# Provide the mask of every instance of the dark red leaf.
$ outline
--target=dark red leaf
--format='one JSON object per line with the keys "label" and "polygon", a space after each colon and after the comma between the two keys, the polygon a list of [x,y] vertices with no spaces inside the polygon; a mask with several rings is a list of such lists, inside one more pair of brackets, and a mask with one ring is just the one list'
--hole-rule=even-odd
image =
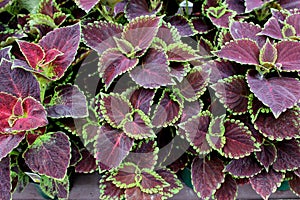
{"label": "dark red leaf", "polygon": [[296,196],[300,196],[300,177],[296,176],[294,176],[292,180],[289,181],[289,185],[291,190],[296,194],[298,195]]}
{"label": "dark red leaf", "polygon": [[12,134],[0,134],[0,160],[7,156],[10,152],[16,148],[25,137],[25,132],[20,132],[22,133]]}
{"label": "dark red leaf", "polygon": [[45,55],[43,65],[48,64],[53,61],[59,56],[62,56],[63,54],[63,53],[56,49],[52,49],[48,51],[47,51]]}
{"label": "dark red leaf", "polygon": [[106,176],[103,176],[100,180],[100,199],[122,199],[122,196],[123,198],[125,194],[125,190],[116,186],[116,185],[111,182],[113,181],[108,181]]}
{"label": "dark red leaf", "polygon": [[261,145],[260,147],[261,151],[255,152],[255,155],[258,161],[267,169],[274,163],[277,157],[277,150],[274,144],[271,143],[266,145]]}
{"label": "dark red leaf", "polygon": [[300,52],[299,54],[300,48],[300,43],[296,41],[284,41],[277,43],[276,47],[278,54],[277,58],[276,65],[280,70],[287,71],[300,71]]}
{"label": "dark red leaf", "polygon": [[191,21],[195,29],[199,34],[203,34],[208,32],[214,29],[214,26],[210,23],[207,22],[203,19],[199,17],[200,18],[192,18]]}
{"label": "dark red leaf", "polygon": [[153,194],[149,194],[141,191],[142,190],[138,187],[134,187],[132,188],[126,189],[125,193],[126,199],[132,199],[133,197],[138,199],[149,200],[160,200],[162,199],[162,195],[158,193]]}
{"label": "dark red leaf", "polygon": [[161,191],[166,183],[164,181],[156,172],[148,170],[143,170],[143,172],[141,172],[141,176],[140,187],[142,191],[148,193],[152,194],[159,193],[159,191]]}
{"label": "dark red leaf", "polygon": [[31,43],[24,41],[18,41],[18,45],[19,45],[21,51],[25,57],[29,65],[35,70],[42,61],[45,56],[45,53],[41,46],[37,44]]}
{"label": "dark red leaf", "polygon": [[221,185],[221,183],[223,183],[225,178],[225,174],[223,173],[224,167],[223,161],[215,157],[211,157],[210,159],[206,157],[204,159],[199,157],[196,157],[193,161],[191,171],[192,169],[192,182],[195,190],[200,198],[205,199],[211,197]]}
{"label": "dark red leaf", "polygon": [[37,172],[44,175],[58,179],[63,179],[66,175],[70,159],[70,144],[69,139],[67,135],[61,132],[56,132],[54,133],[48,133],[37,138],[34,143],[30,147],[30,148],[25,151],[24,156],[25,161],[28,166],[32,171]]}
{"label": "dark red leaf", "polygon": [[176,174],[167,169],[160,169],[156,172],[170,185],[163,188],[163,192],[164,196],[171,197],[175,194],[179,192],[182,188],[182,185],[180,181],[178,181]]}
{"label": "dark red leaf", "polygon": [[167,53],[168,61],[182,62],[195,60],[199,58],[199,56],[197,55],[195,50],[190,46],[184,43],[181,42],[177,43],[169,44]]}
{"label": "dark red leaf", "polygon": [[136,109],[138,109],[142,111],[146,114],[149,114],[154,96],[155,94],[155,90],[140,88],[135,90],[129,95],[129,98],[132,106]]}
{"label": "dark red leaf", "polygon": [[[211,13],[209,9],[207,13],[207,14],[212,23],[216,26],[222,28],[229,28],[229,24],[233,17],[234,17],[235,13],[233,13],[233,12],[229,10],[225,10],[223,15],[222,13],[222,15],[217,17],[212,13]],[[224,7],[223,9],[225,9]]]}
{"label": "dark red leaf", "polygon": [[106,180],[112,180],[114,184],[121,188],[130,188],[136,186],[136,182],[141,180],[141,175],[137,181],[136,178],[136,174],[137,166],[132,163],[122,163],[118,168],[113,171],[115,172],[110,174],[112,175]]}
{"label": "dark red leaf", "polygon": [[218,200],[232,200],[236,199],[236,198],[238,191],[238,186],[235,180],[236,179],[233,179],[231,175],[226,175],[224,183],[222,183],[221,187],[218,189],[214,195],[215,199]]}
{"label": "dark red leaf", "polygon": [[191,36],[195,34],[196,32],[194,30],[193,24],[187,19],[183,16],[179,15],[176,15],[169,17],[165,20],[168,22],[173,26],[177,28],[178,31],[182,37]]}
{"label": "dark red leaf", "polygon": [[195,116],[200,113],[200,112],[203,108],[204,105],[203,104],[201,101],[197,101],[189,102],[186,101],[184,104],[180,121],[180,123],[186,122],[186,121],[194,116]]}
{"label": "dark red leaf", "polygon": [[12,114],[13,110],[14,107],[18,100],[17,98],[11,95],[6,93],[0,92],[0,109],[1,113],[0,124],[0,132],[4,133],[6,132],[10,132],[10,127],[9,120]]}
{"label": "dark red leaf", "polygon": [[214,60],[206,63],[205,63],[203,67],[208,69],[211,70],[210,77],[209,79],[211,83],[215,83],[222,79],[227,78],[238,73],[236,63],[233,63],[228,61],[220,60],[222,61]]}
{"label": "dark red leaf", "polygon": [[96,160],[90,152],[86,149],[82,149],[80,152],[82,159],[76,164],[75,168],[75,172],[78,173],[90,173],[94,172],[97,168]]}
{"label": "dark red leaf", "polygon": [[234,176],[237,176],[242,178],[245,177],[251,177],[261,172],[263,169],[253,156],[249,156],[242,158],[233,160],[227,165],[225,170]]}
{"label": "dark red leaf", "polygon": [[10,157],[4,157],[0,162],[0,176],[1,180],[0,185],[1,190],[0,191],[0,199],[3,200],[10,200],[12,196],[11,191],[11,187],[12,187],[11,183],[10,166]]}

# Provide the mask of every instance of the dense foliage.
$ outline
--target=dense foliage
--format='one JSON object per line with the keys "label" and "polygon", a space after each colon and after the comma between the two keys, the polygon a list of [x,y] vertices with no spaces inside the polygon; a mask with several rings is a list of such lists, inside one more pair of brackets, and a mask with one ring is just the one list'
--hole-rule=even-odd
{"label": "dense foliage", "polygon": [[98,171],[100,180],[100,199],[168,199],[184,188],[179,176],[183,168],[190,168],[193,187],[200,199],[236,199],[239,185],[248,183],[264,199],[268,199],[286,179],[294,193],[300,196],[300,43],[300,0],[194,0],[186,3],[175,0],[18,0],[0,0],[0,199],[11,200],[13,191],[20,191],[31,181],[39,183],[42,191],[52,198],[68,199],[70,187],[69,177],[76,173],[90,173]]}

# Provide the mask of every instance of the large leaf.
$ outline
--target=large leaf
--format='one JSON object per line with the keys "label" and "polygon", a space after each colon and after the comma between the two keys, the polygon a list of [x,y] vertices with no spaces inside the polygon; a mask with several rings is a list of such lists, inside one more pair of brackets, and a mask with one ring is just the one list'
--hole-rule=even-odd
{"label": "large leaf", "polygon": [[238,186],[235,179],[233,179],[231,175],[226,175],[225,180],[222,184],[220,188],[218,189],[214,195],[215,199],[218,200],[224,200],[224,199],[228,200],[232,200],[236,199],[236,198],[238,191]]}
{"label": "large leaf", "polygon": [[0,199],[5,200],[10,200],[11,198],[11,191],[12,187],[11,183],[10,166],[10,157],[6,157],[0,161],[0,176],[1,180],[0,185],[1,190],[0,191]]}
{"label": "large leaf", "polygon": [[227,165],[225,170],[234,176],[241,177],[239,178],[247,177],[251,177],[261,172],[263,169],[253,156],[249,156],[242,158],[233,160]]}
{"label": "large leaf", "polygon": [[0,109],[1,113],[0,122],[0,132],[4,133],[5,132],[10,132],[10,127],[9,120],[13,112],[13,109],[18,100],[17,98],[11,95],[6,93],[0,92]]}
{"label": "large leaf", "polygon": [[108,125],[103,125],[99,130],[98,138],[97,139],[95,149],[96,147],[96,159],[101,169],[109,169],[114,168],[119,166],[120,164],[129,153],[133,145],[134,140],[126,136],[126,135],[123,131],[116,129],[114,129]]}
{"label": "large leaf", "polygon": [[86,149],[82,149],[80,152],[82,159],[76,164],[75,168],[75,172],[78,173],[90,173],[94,172],[97,168],[96,160],[92,154]]}
{"label": "large leaf", "polygon": [[278,68],[283,71],[300,71],[300,52],[299,54],[300,48],[300,43],[295,41],[283,41],[276,44],[277,53],[278,52],[276,64],[277,68]]}
{"label": "large leaf", "polygon": [[11,151],[17,147],[24,138],[25,136],[25,132],[20,132],[22,133],[14,134],[0,134],[0,160],[1,160],[7,156]]}
{"label": "large leaf", "polygon": [[120,75],[134,68],[138,63],[138,59],[134,58],[130,59],[123,55],[119,50],[115,49],[108,49],[108,50],[104,52],[100,58],[99,63],[99,71],[102,76],[107,89],[108,88],[115,78]]}
{"label": "large leaf", "polygon": [[244,0],[225,0],[225,1],[228,6],[228,8],[232,10],[237,12],[237,14],[242,14],[246,11],[245,10]]}
{"label": "large leaf", "polygon": [[253,189],[264,199],[268,199],[271,194],[275,192],[280,185],[284,178],[284,174],[280,172],[277,172],[272,169],[269,171],[262,171],[261,173],[250,178],[250,182]]}
{"label": "large leaf", "polygon": [[298,138],[300,135],[300,122],[299,115],[300,111],[295,109],[296,110],[288,110],[280,115],[279,118],[276,119],[272,114],[268,113],[262,113],[260,114],[255,122],[255,127],[266,137],[271,140],[281,140],[285,139]]}
{"label": "large leaf", "polygon": [[[56,49],[64,54],[55,59],[50,65],[46,66],[47,70],[44,75],[52,80],[56,80],[61,78],[64,74],[64,73],[73,61],[77,52],[81,36],[81,29],[79,24],[68,26],[61,28],[56,29],[50,32],[39,41],[39,44],[43,49],[46,54],[53,49]],[[60,39],[64,37],[64,40]]]}
{"label": "large leaf", "polygon": [[252,135],[248,128],[242,123],[238,121],[232,120],[226,120],[224,125],[225,127],[225,132],[224,136],[226,137],[226,142],[224,146],[223,151],[225,156],[231,158],[241,158],[251,154],[250,153],[257,149],[255,139]]}
{"label": "large leaf", "polygon": [[286,23],[292,25],[295,30],[297,36],[299,36],[300,34],[300,28],[299,23],[297,23],[299,20],[300,14],[295,14],[288,16],[286,19]]}
{"label": "large leaf", "polygon": [[0,91],[9,93],[17,97],[25,98],[29,96],[31,96],[38,100],[40,100],[40,87],[38,82],[32,73],[25,71],[22,69],[11,69],[12,65],[12,63],[6,60],[2,60],[2,62],[0,62]]}
{"label": "large leaf", "polygon": [[205,158],[196,157],[193,161],[191,170],[192,172],[192,181],[194,189],[198,196],[203,199],[206,199],[210,197],[215,193],[217,189],[221,187],[221,183],[223,183],[225,178],[225,174],[223,173],[224,167],[223,160],[222,162],[219,158],[213,157],[209,158],[205,157]]}
{"label": "large leaf", "polygon": [[249,90],[247,86],[247,84],[243,76],[231,76],[231,77],[221,80],[217,83],[213,85],[214,90],[216,91],[216,95],[229,111],[231,111],[236,114],[241,114],[247,112],[248,102],[248,98]]}
{"label": "large leaf", "polygon": [[62,180],[57,180],[46,176],[42,176],[40,185],[41,189],[44,193],[53,198],[58,197],[56,198],[63,199],[68,199],[69,195],[69,177],[67,176]]}
{"label": "large leaf", "polygon": [[55,86],[54,92],[55,92],[46,108],[47,110],[48,117],[56,118],[69,117],[76,118],[80,118],[87,117],[88,115],[87,105],[87,101],[85,96],[83,92],[79,90],[78,86],[74,85],[66,84],[68,85],[60,85],[56,87]]}
{"label": "large leaf", "polygon": [[156,7],[156,8],[151,9],[151,8],[148,4],[146,0],[131,0],[126,4],[125,11],[126,16],[129,20],[133,20],[135,18],[142,16],[155,15],[161,8],[161,4],[158,4]]}
{"label": "large leaf", "polygon": [[180,37],[181,37],[179,33],[176,28],[169,23],[167,23],[163,21],[162,25],[160,26],[158,31],[156,37],[162,40],[167,46],[174,43],[182,41],[180,39]]}
{"label": "large leaf", "polygon": [[259,59],[258,61],[259,55],[259,48],[255,41],[254,41],[247,39],[239,39],[234,41],[233,41],[226,44],[221,50],[217,52],[217,55],[222,58],[237,62],[243,64],[248,64],[255,65],[259,64]]}
{"label": "large leaf", "polygon": [[78,6],[79,7],[84,10],[84,11],[88,13],[100,0],[75,0],[75,2]]}
{"label": "large leaf", "polygon": [[280,114],[290,108],[294,107],[300,99],[300,81],[296,79],[288,77],[275,77],[267,79],[260,76],[257,71],[253,70],[249,70],[247,76],[247,81],[251,91],[253,92],[255,96],[267,106],[270,107],[276,119],[281,115]]}
{"label": "large leaf", "polygon": [[100,55],[105,51],[110,48],[117,48],[116,41],[115,43],[114,37],[118,37],[117,38],[121,37],[121,32],[122,34],[123,29],[122,25],[111,23],[110,23],[103,21],[95,21],[97,22],[90,23],[85,26],[82,27],[83,38],[86,45],[95,50]]}
{"label": "large leaf", "polygon": [[169,92],[168,91],[164,91],[155,109],[152,119],[152,124],[157,127],[164,127],[174,123],[179,119],[182,112],[182,106],[176,96]]}
{"label": "large leaf", "polygon": [[62,180],[66,176],[67,170],[70,160],[70,152],[71,152],[69,139],[67,135],[61,132],[56,132],[54,133],[48,133],[37,138],[33,144],[25,151],[23,155],[25,162],[29,167],[33,171],[53,178]]}
{"label": "large leaf", "polygon": [[136,66],[133,70],[130,71],[130,75],[131,77],[136,83],[145,88],[159,88],[159,87],[173,84],[172,78],[170,74],[169,68],[167,62],[167,58],[166,54],[162,51],[151,48],[148,51],[145,55],[141,61],[140,65]]}
{"label": "large leaf", "polygon": [[135,109],[138,109],[142,111],[146,114],[149,114],[151,109],[151,104],[152,106],[154,96],[155,94],[155,90],[140,88],[133,91],[133,92],[129,94],[129,98],[132,105]]}
{"label": "large leaf", "polygon": [[277,150],[274,144],[271,143],[266,145],[261,145],[260,149],[262,150],[254,153],[258,161],[267,169],[274,163],[277,157]]}
{"label": "large leaf", "polygon": [[273,165],[274,170],[279,171],[293,170],[299,168],[300,164],[300,145],[298,141],[294,140],[290,140],[286,141],[282,141],[276,144],[277,152],[277,158]]}

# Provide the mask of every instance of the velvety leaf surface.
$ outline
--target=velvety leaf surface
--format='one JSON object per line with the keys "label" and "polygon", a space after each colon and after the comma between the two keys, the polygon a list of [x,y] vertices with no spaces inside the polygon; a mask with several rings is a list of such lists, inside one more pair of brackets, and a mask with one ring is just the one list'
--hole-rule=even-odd
{"label": "velvety leaf surface", "polygon": [[75,0],[75,3],[82,9],[86,12],[88,13],[99,1],[100,0]]}
{"label": "velvety leaf surface", "polygon": [[282,141],[276,144],[277,152],[277,158],[273,165],[274,170],[279,171],[293,170],[299,168],[300,164],[300,146],[298,141],[294,140],[291,140],[287,141]]}
{"label": "velvety leaf surface", "polygon": [[107,180],[107,176],[103,176],[100,180],[100,187],[99,185],[100,191],[100,199],[115,200],[121,199],[124,195],[125,191],[126,190],[118,187],[110,181]]}
{"label": "velvety leaf surface", "polygon": [[191,21],[193,25],[195,30],[200,34],[203,34],[208,32],[214,29],[214,26],[210,23],[209,23],[201,18],[192,18]]}
{"label": "velvety leaf surface", "polygon": [[11,183],[10,166],[10,158],[8,157],[4,157],[0,162],[0,176],[1,180],[0,185],[1,190],[0,191],[0,199],[5,200],[10,200],[11,198],[11,192],[10,192],[12,187]]}
{"label": "velvety leaf surface", "polygon": [[85,96],[83,92],[79,90],[78,86],[69,84],[67,85],[61,85],[56,87],[54,95],[50,101],[51,103],[46,107],[47,111],[48,117],[56,118],[67,117],[78,118],[82,118],[88,116],[87,103],[86,97]]}
{"label": "velvety leaf surface", "polygon": [[259,48],[255,41],[243,39],[240,39],[230,42],[223,47],[222,48],[217,54],[219,57],[233,61],[243,64],[250,64],[255,65],[259,64],[258,57],[259,59]]}
{"label": "velvety leaf surface", "polygon": [[32,170],[41,174],[58,179],[62,179],[65,177],[70,160],[70,144],[69,139],[67,135],[61,132],[57,132],[53,133],[48,133],[37,138],[33,144],[27,149],[23,155],[26,163],[30,168]]}
{"label": "velvety leaf surface", "polygon": [[[74,25],[68,26],[56,29],[55,30],[50,32],[39,41],[39,45],[42,47],[46,54],[47,54],[47,52],[54,48],[63,53],[63,55],[58,57],[52,62],[51,61],[51,66],[47,66],[48,69],[50,67],[50,73],[46,74],[47,77],[55,80],[61,78],[69,66],[73,61],[75,58],[79,44],[81,36],[81,31],[79,23]],[[64,37],[64,40],[60,39]]]}
{"label": "velvety leaf surface", "polygon": [[120,188],[130,188],[136,186],[137,181],[140,181],[141,179],[141,175],[138,180],[137,178],[136,180],[136,174],[137,166],[132,163],[122,163],[118,168],[113,171],[115,172],[111,174],[111,176],[106,180],[112,180],[114,184],[118,186]]}
{"label": "velvety leaf surface", "polygon": [[261,151],[255,152],[255,155],[258,161],[267,169],[273,164],[277,157],[277,150],[274,144],[271,143],[267,145],[261,145],[260,147]]}
{"label": "velvety leaf surface", "polygon": [[129,96],[130,101],[133,108],[138,109],[142,111],[146,114],[149,114],[155,93],[155,90],[140,88],[135,90],[129,95]]}
{"label": "velvety leaf surface", "polygon": [[104,82],[105,83],[107,88],[108,88],[115,78],[120,75],[134,68],[138,63],[138,59],[134,58],[130,59],[123,55],[119,50],[115,49],[110,49],[106,51],[105,51],[100,58],[99,63],[99,70],[102,75]]}
{"label": "velvety leaf surface", "polygon": [[100,55],[105,51],[110,48],[117,48],[116,41],[115,43],[114,37],[121,37],[121,32],[122,34],[123,29],[122,25],[115,24],[113,23],[109,23],[102,21],[95,21],[97,22],[90,23],[85,26],[82,27],[83,38],[86,45],[93,49]]}
{"label": "velvety leaf surface", "polygon": [[243,113],[247,112],[248,98],[249,90],[247,86],[247,84],[243,76],[231,76],[231,77],[221,80],[213,86],[216,92],[216,96],[221,99],[220,100],[226,107],[227,108],[234,113],[240,114]]}
{"label": "velvety leaf surface", "polygon": [[267,79],[262,77],[254,70],[250,70],[247,75],[247,81],[251,91],[253,92],[255,96],[267,106],[270,107],[275,117],[278,118],[281,113],[285,111],[289,108],[291,108],[296,105],[296,104],[300,99],[300,82],[296,79],[288,77],[275,77]]}
{"label": "velvety leaf surface", "polygon": [[276,47],[278,54],[277,58],[276,65],[280,70],[285,71],[300,71],[300,43],[295,41],[282,41],[277,44]]}
{"label": "velvety leaf surface", "polygon": [[263,169],[253,156],[248,156],[246,157],[232,160],[226,167],[225,170],[234,176],[237,176],[242,178],[245,177],[251,177],[257,174],[263,170]]}
{"label": "velvety leaf surface", "polygon": [[280,172],[277,172],[272,169],[269,171],[262,171],[261,173],[250,178],[250,182],[253,189],[264,199],[268,199],[271,194],[275,192],[280,185],[284,178],[284,174]]}
{"label": "velvety leaf surface", "polygon": [[170,68],[170,75],[174,78],[176,78],[178,82],[182,82],[182,81],[186,75],[188,71],[188,64],[186,64],[178,62],[171,62],[169,66]]}
{"label": "velvety leaf surface", "polygon": [[0,160],[1,160],[7,156],[12,150],[16,148],[19,144],[25,137],[25,133],[23,132],[15,134],[0,134]]}
{"label": "velvety leaf surface", "polygon": [[169,70],[167,62],[167,58],[166,54],[162,51],[151,48],[148,51],[144,56],[140,64],[130,71],[130,75],[131,77],[136,83],[145,88],[157,88],[159,87],[173,84],[171,76]]}
{"label": "velvety leaf surface", "polygon": [[90,152],[86,149],[82,149],[80,152],[82,159],[76,164],[75,168],[75,172],[78,173],[90,173],[94,172],[97,168],[96,160]]}
{"label": "velvety leaf surface", "polygon": [[177,29],[169,23],[167,23],[163,21],[162,25],[160,26],[156,35],[156,37],[160,39],[166,43],[166,45],[169,45],[178,42],[180,42],[180,39],[181,37]]}
{"label": "velvety leaf surface", "polygon": [[63,54],[62,52],[56,49],[50,49],[45,55],[43,65],[49,64],[51,62],[55,60],[58,56],[62,56]]}
{"label": "velvety leaf surface", "polygon": [[236,198],[238,191],[238,186],[235,180],[235,179],[231,178],[233,177],[229,175],[226,175],[225,180],[222,184],[220,188],[218,189],[214,195],[215,199],[218,200],[234,200]]}
{"label": "velvety leaf surface", "polygon": [[166,20],[173,26],[175,26],[182,37],[191,36],[195,34],[194,28],[192,23],[187,19],[183,16],[179,15],[173,15],[175,16],[168,17]]}
{"label": "velvety leaf surface", "polygon": [[294,29],[295,27],[296,35],[299,36],[300,34],[300,27],[298,22],[300,19],[300,14],[295,14],[288,16],[286,19],[286,23],[292,25],[293,27]]}
{"label": "velvety leaf surface", "polygon": [[110,168],[118,167],[120,164],[129,153],[133,145],[134,140],[130,138],[126,136],[126,135],[123,131],[116,129],[114,129],[108,125],[105,125],[100,128],[95,148],[96,148],[96,159],[101,169],[112,169]]}
{"label": "velvety leaf surface", "polygon": [[182,110],[182,106],[178,100],[172,93],[168,92],[165,91],[162,95],[160,100],[155,109],[152,120],[151,120],[153,125],[157,127],[167,126],[168,125],[176,122],[179,118],[181,114]]}
{"label": "velvety leaf surface", "polygon": [[291,190],[296,194],[298,195],[296,196],[300,196],[300,177],[294,176],[292,180],[289,181],[289,185]]}
{"label": "velvety leaf surface", "polygon": [[192,182],[195,190],[200,198],[204,199],[208,198],[214,194],[216,190],[220,187],[225,178],[225,174],[223,173],[224,167],[223,161],[215,157],[211,157],[210,159],[206,158],[204,158],[196,157],[193,161],[191,170],[192,176]]}
{"label": "velvety leaf surface", "polygon": [[256,128],[264,135],[270,139],[273,140],[281,140],[285,139],[298,138],[300,135],[300,122],[299,115],[300,111],[296,110],[287,110],[287,111],[281,114],[277,119],[270,113],[260,113],[255,123]]}
{"label": "velvety leaf surface", "polygon": [[145,0],[130,0],[127,4],[125,8],[125,12],[126,16],[129,20],[132,20],[137,17],[144,16],[154,15],[160,10],[161,6],[159,3],[158,5],[155,9],[151,9],[148,5],[147,1]]}
{"label": "velvety leaf surface", "polygon": [[0,92],[0,109],[1,113],[0,122],[0,132],[4,133],[5,132],[9,132],[10,128],[9,120],[11,116],[13,111],[13,107],[14,107],[18,100],[17,98],[11,95],[6,93]]}
{"label": "velvety leaf surface", "polygon": [[[213,13],[210,12],[210,10],[209,8],[207,14],[209,18],[214,25],[218,27],[224,28],[228,28],[229,26],[230,21],[234,16],[235,15],[232,11],[228,10],[220,11],[225,13],[220,16],[216,17]],[[223,9],[225,9],[224,7]]]}
{"label": "velvety leaf surface", "polygon": [[12,63],[6,60],[2,60],[1,64],[0,65],[0,91],[9,93],[17,97],[25,98],[29,96],[31,96],[38,100],[40,100],[40,87],[38,82],[32,73],[26,71],[22,69],[17,68],[15,69],[11,69],[12,65]]}
{"label": "velvety leaf surface", "polygon": [[19,40],[18,43],[19,46],[21,51],[25,57],[29,65],[34,69],[36,69],[43,59],[45,57],[45,53],[41,46],[37,44],[31,43],[24,41]]}
{"label": "velvety leaf surface", "polygon": [[271,64],[275,64],[275,63],[277,59],[277,49],[273,46],[269,40],[267,40],[265,44],[263,46],[260,51],[259,60],[262,65],[267,64],[265,65]]}

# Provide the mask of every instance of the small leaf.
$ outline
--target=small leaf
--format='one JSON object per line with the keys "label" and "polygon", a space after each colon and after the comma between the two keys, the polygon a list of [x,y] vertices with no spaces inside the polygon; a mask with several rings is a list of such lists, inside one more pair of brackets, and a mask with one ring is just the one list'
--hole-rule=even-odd
{"label": "small leaf", "polygon": [[229,28],[229,24],[231,20],[232,20],[235,15],[235,13],[230,10],[228,10],[223,6],[219,7],[211,7],[208,9],[207,10],[207,15],[208,17],[215,26],[222,28]]}
{"label": "small leaf", "polygon": [[277,49],[273,46],[269,40],[268,39],[260,51],[259,60],[261,65],[271,65],[275,64],[275,63],[277,59]]}
{"label": "small leaf", "polygon": [[131,43],[124,39],[120,39],[116,37],[114,39],[117,45],[119,51],[120,51],[124,54],[128,56],[130,56],[130,54],[134,52],[134,48]]}
{"label": "small leaf", "polygon": [[178,15],[174,15],[169,17],[165,20],[177,29],[181,36],[181,37],[185,37],[194,35],[196,32],[194,28],[192,23],[186,18],[184,16]]}
{"label": "small leaf", "polygon": [[25,57],[29,65],[34,69],[38,68],[39,63],[40,65],[45,56],[45,53],[41,46],[37,44],[31,43],[24,41],[20,41],[19,39],[18,44],[22,53]]}
{"label": "small leaf", "polygon": [[100,194],[99,198],[105,200],[117,200],[122,199],[125,195],[125,190],[116,186],[116,185],[111,182],[113,181],[108,181],[107,179],[107,175],[104,175],[100,180]]}
{"label": "small leaf", "polygon": [[148,169],[143,169],[141,173],[141,180],[139,184],[140,184],[141,191],[142,191],[149,194],[154,194],[158,193],[163,190],[163,187],[165,187],[169,185],[170,184],[166,183],[162,177],[154,171],[152,171]]}
{"label": "small leaf", "polygon": [[206,139],[209,144],[213,149],[217,150],[221,150],[224,146],[226,142],[226,137],[224,136],[225,130],[224,121],[225,115],[221,115],[223,116],[218,116],[216,117],[210,122],[208,130],[208,134],[206,134]]}
{"label": "small leaf", "polygon": [[1,190],[0,191],[0,199],[5,200],[10,200],[12,197],[11,189],[12,189],[11,179],[10,170],[10,157],[4,157],[0,162],[0,175],[1,180],[0,185]]}
{"label": "small leaf", "polygon": [[[131,188],[136,186],[137,185],[137,181],[136,176],[137,166],[131,163],[122,163],[118,168],[113,171],[115,172],[111,174],[111,176],[107,178],[107,180],[111,180],[117,187],[122,188]],[[139,182],[141,179],[141,175],[139,178]]]}
{"label": "small leaf", "polygon": [[25,137],[25,132],[20,132],[22,133],[12,134],[0,134],[0,162],[3,159],[12,151],[22,142]]}
{"label": "small leaf", "polygon": [[181,37],[177,29],[169,23],[167,23],[163,21],[162,25],[159,28],[156,37],[162,40],[167,46],[174,43],[181,42],[180,37],[181,39]]}
{"label": "small leaf", "polygon": [[278,53],[276,65],[279,70],[286,71],[300,71],[300,52],[299,54],[300,48],[300,43],[295,41],[283,41],[276,44],[276,48]]}
{"label": "small leaf", "polygon": [[54,133],[48,133],[37,138],[33,144],[25,151],[23,155],[25,162],[29,167],[32,171],[37,172],[40,174],[62,180],[66,176],[67,170],[70,160],[70,144],[69,139],[67,135],[61,132],[56,132]]}
{"label": "small leaf", "polygon": [[232,200],[236,199],[238,192],[238,186],[235,180],[235,179],[232,178],[231,175],[226,175],[225,180],[222,184],[220,188],[218,189],[214,195],[214,198],[217,200],[224,200],[224,199],[228,200]]}
{"label": "small leaf", "polygon": [[193,160],[192,167],[192,181],[195,193],[196,191],[198,196],[198,197],[203,199],[207,199],[212,196],[221,185],[221,183],[223,183],[225,178],[225,174],[223,173],[224,167],[223,161],[215,157],[210,158],[210,159],[206,157],[204,159],[199,157],[197,157]]}
{"label": "small leaf", "polygon": [[10,52],[12,48],[12,46],[6,46],[8,47],[1,48],[0,51],[0,64],[1,62],[2,59],[11,60],[11,57]]}
{"label": "small leaf", "polygon": [[255,152],[255,155],[258,161],[268,170],[269,167],[274,163],[277,158],[277,150],[274,144],[271,143],[266,145],[261,145],[260,147],[261,151]]}
{"label": "small leaf", "polygon": [[264,27],[260,33],[260,35],[263,35],[268,36],[275,39],[279,39],[279,40],[283,39],[283,36],[281,32],[281,25],[279,23],[278,19],[274,18],[276,17],[272,17],[265,23]]}
{"label": "small leaf", "polygon": [[130,101],[133,107],[133,108],[138,109],[142,111],[146,114],[149,114],[151,109],[151,107],[155,93],[155,90],[140,88],[135,90],[129,95],[129,97]]}
{"label": "small leaf", "polygon": [[182,184],[178,179],[175,173],[166,168],[167,169],[161,169],[157,170],[158,175],[159,175],[170,185],[163,187],[163,192],[164,196],[168,197],[172,197],[173,195],[177,193],[183,188]]}

